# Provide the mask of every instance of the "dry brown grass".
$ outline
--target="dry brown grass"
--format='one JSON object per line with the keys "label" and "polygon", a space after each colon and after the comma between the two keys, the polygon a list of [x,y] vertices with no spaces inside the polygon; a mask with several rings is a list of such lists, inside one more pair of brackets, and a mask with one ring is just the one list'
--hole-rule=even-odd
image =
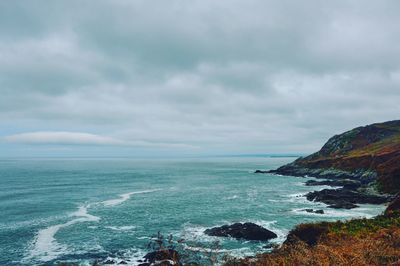
{"label": "dry brown grass", "polygon": [[277,265],[281,266],[304,265],[334,265],[353,266],[376,265],[400,265],[400,227],[392,227],[379,230],[371,233],[360,235],[349,235],[329,233],[316,245],[312,247],[301,241],[284,245],[271,253],[258,255],[256,258],[249,258],[242,260],[230,261],[226,263],[226,266],[246,265],[257,266],[272,266]]}

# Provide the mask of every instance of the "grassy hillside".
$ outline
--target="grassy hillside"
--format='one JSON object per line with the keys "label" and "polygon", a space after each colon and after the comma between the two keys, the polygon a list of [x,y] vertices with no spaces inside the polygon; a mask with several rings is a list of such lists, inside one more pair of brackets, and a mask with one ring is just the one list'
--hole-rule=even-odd
{"label": "grassy hillside", "polygon": [[333,169],[345,171],[351,174],[357,173],[355,179],[364,176],[369,177],[368,181],[376,181],[381,192],[392,193],[396,193],[400,191],[400,120],[396,120],[383,123],[379,123],[353,129],[342,134],[333,137],[317,152],[307,157],[298,159],[293,163],[282,167],[278,170],[287,172],[285,173],[295,172],[302,168],[302,173],[306,173],[306,169]]}
{"label": "grassy hillside", "polygon": [[325,222],[313,224],[301,224],[291,231],[286,241],[281,247],[276,249],[270,253],[261,254],[253,258],[247,258],[239,260],[233,260],[226,262],[226,266],[246,265],[263,266],[271,266],[278,265],[282,266],[297,265],[352,265],[356,266],[365,265],[400,265],[400,220],[399,216],[386,216],[382,215],[372,219],[358,219],[345,222]]}

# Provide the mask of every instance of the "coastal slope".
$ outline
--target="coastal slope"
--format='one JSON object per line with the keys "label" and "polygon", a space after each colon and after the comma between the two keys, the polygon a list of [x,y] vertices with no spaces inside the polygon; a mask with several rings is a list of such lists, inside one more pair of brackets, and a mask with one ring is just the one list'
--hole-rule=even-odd
{"label": "coastal slope", "polygon": [[349,179],[358,182],[364,187],[375,187],[380,193],[389,193],[393,194],[400,191],[400,120],[374,124],[356,128],[339,135],[336,135],[329,139],[325,145],[317,152],[306,157],[300,158],[271,172],[284,175],[303,176],[311,176],[319,178],[336,179]]}
{"label": "coastal slope", "polygon": [[291,265],[400,265],[400,121],[390,121],[356,128],[331,138],[319,151],[269,172],[285,175],[302,176],[311,176],[328,180],[320,181],[308,180],[306,185],[320,185],[343,186],[339,189],[326,189],[309,193],[307,199],[321,201],[336,207],[354,207],[354,203],[365,203],[365,201],[391,201],[383,214],[371,219],[356,219],[345,221],[310,223],[298,225],[290,231],[285,242],[279,247],[272,250],[272,252],[260,254],[254,257],[228,260],[224,265],[229,266],[247,265],[256,266]]}

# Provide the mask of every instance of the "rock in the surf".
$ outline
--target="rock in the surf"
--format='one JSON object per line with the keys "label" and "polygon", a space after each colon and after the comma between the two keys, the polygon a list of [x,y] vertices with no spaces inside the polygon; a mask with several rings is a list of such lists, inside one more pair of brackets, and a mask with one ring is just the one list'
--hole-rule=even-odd
{"label": "rock in the surf", "polygon": [[140,264],[144,266],[151,265],[160,265],[164,266],[177,265],[181,265],[180,261],[180,257],[177,251],[173,249],[167,249],[163,250],[159,250],[148,253],[144,256],[144,260],[147,262]]}
{"label": "rock in the surf", "polygon": [[251,240],[258,241],[266,241],[278,237],[275,233],[256,224],[252,223],[237,223],[230,225],[224,225],[220,227],[216,227],[209,229],[205,230],[204,233],[210,236],[225,237],[231,237],[237,239]]}

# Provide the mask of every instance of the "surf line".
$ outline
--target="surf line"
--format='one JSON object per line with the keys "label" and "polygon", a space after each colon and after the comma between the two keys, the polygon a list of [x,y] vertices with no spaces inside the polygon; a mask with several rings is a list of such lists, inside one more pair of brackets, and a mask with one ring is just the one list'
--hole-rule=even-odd
{"label": "surf line", "polygon": [[69,216],[76,217],[76,218],[65,223],[50,226],[44,229],[39,230],[34,240],[33,239],[32,247],[29,253],[22,261],[28,261],[34,258],[40,261],[49,261],[55,259],[59,256],[67,252],[67,246],[61,244],[57,242],[55,236],[60,229],[70,226],[77,223],[84,222],[98,222],[101,218],[88,213],[88,210],[91,206],[101,204],[107,207],[118,205],[128,200],[133,195],[138,194],[142,194],[154,192],[162,190],[163,189],[153,189],[151,190],[147,190],[137,191],[121,194],[120,193],[119,198],[107,200],[106,201],[80,206],[77,211],[74,212]]}
{"label": "surf line", "polygon": [[63,254],[67,251],[67,247],[57,242],[55,238],[56,233],[62,228],[81,222],[96,222],[100,220],[100,218],[96,216],[92,215],[88,213],[88,209],[90,205],[79,206],[78,210],[70,215],[71,216],[76,218],[65,223],[61,224],[54,225],[38,231],[32,245],[33,246],[28,255],[22,260],[29,260],[35,258],[41,261],[49,261],[54,259]]}
{"label": "surf line", "polygon": [[147,190],[137,191],[121,194],[120,193],[119,198],[107,200],[102,202],[103,205],[107,207],[115,206],[120,204],[126,201],[131,198],[132,195],[150,193],[162,190],[163,189],[154,189],[150,190]]}

